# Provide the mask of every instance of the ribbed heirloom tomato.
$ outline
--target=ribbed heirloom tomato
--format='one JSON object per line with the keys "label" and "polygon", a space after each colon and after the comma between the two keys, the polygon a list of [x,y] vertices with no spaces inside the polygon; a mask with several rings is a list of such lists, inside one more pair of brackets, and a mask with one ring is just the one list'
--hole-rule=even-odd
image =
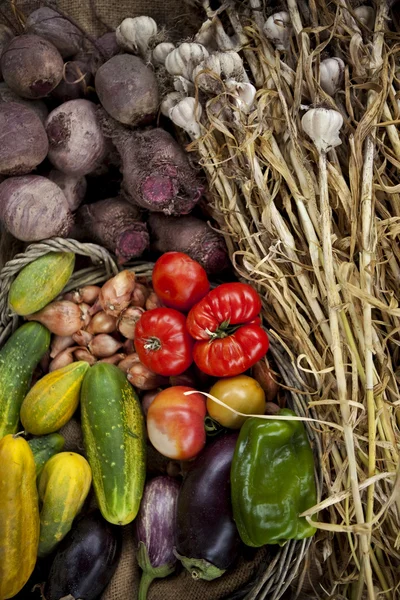
{"label": "ribbed heirloom tomato", "polygon": [[206,412],[206,404],[204,396],[198,392],[185,397],[185,392],[196,390],[185,386],[173,386],[159,393],[150,405],[147,416],[147,430],[150,441],[161,454],[172,459],[187,460],[195,457],[202,449],[205,444],[206,438],[204,423]]}
{"label": "ribbed heirloom tomato", "polygon": [[156,262],[153,270],[152,279],[154,290],[165,306],[170,307],[185,312],[189,310],[208,293],[210,286],[206,272],[202,266],[196,261],[190,258],[187,254],[179,252],[166,252]]}
{"label": "ribbed heirloom tomato", "polygon": [[143,313],[136,325],[135,334],[135,348],[141,362],[149,369],[155,373],[165,376],[179,375],[188,369],[193,360],[192,356],[193,342],[186,329],[186,320],[184,315],[176,310],[167,308],[156,308]]}
{"label": "ribbed heirloom tomato", "polygon": [[196,341],[193,351],[193,357],[196,364],[203,372],[216,377],[225,377],[238,375],[244,372],[261,359],[268,350],[269,342],[267,334],[261,326],[258,316],[261,310],[261,301],[256,291],[248,284],[234,282],[220,285],[209,293],[198,303],[189,312],[186,324],[190,334]]}

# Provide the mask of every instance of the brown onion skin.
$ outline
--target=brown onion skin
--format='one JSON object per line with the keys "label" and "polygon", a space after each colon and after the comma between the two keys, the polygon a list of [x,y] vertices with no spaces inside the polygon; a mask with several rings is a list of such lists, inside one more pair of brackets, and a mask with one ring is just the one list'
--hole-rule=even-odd
{"label": "brown onion skin", "polygon": [[129,369],[135,364],[140,363],[140,359],[136,353],[131,353],[133,354],[125,355],[125,357],[118,365],[119,368],[126,373],[128,373]]}
{"label": "brown onion skin", "polygon": [[88,362],[90,366],[93,366],[97,361],[96,357],[93,356],[87,348],[82,347],[75,350],[74,355],[76,359],[75,360]]}
{"label": "brown onion skin", "polygon": [[136,324],[139,320],[144,312],[145,312],[143,308],[130,306],[124,311],[122,313],[118,321],[117,327],[119,332],[127,339],[134,339],[135,335]]}
{"label": "brown onion skin", "polygon": [[105,313],[106,312],[102,311],[95,314],[92,318],[90,323],[87,328],[87,331],[93,334],[106,333],[110,334],[117,330],[117,319],[114,317]]}
{"label": "brown onion skin", "polygon": [[274,374],[268,365],[265,360],[261,360],[252,367],[252,375],[259,384],[263,390],[264,390],[267,402],[273,402],[277,395],[279,390],[279,386],[273,379]]}
{"label": "brown onion skin", "polygon": [[81,328],[83,320],[81,311],[78,305],[77,305],[72,302],[63,300],[61,301],[56,301],[49,304],[40,311],[31,315],[27,315],[25,318],[29,321],[37,321],[49,329],[50,332],[61,336],[71,336]]}
{"label": "brown onion skin", "polygon": [[115,354],[123,345],[123,343],[116,340],[111,336],[107,334],[97,334],[88,345],[90,352],[97,358],[106,358],[111,356]]}
{"label": "brown onion skin", "polygon": [[151,310],[155,308],[159,308],[163,306],[161,301],[156,294],[152,290],[146,300],[145,305],[146,310]]}
{"label": "brown onion skin", "polygon": [[151,291],[144,285],[140,283],[136,283],[132,295],[130,303],[131,307],[132,306],[144,308],[147,299]]}
{"label": "brown onion skin", "polygon": [[74,345],[74,341],[72,336],[61,336],[55,335],[52,340],[51,347],[50,358],[54,358],[61,352],[70,347]]}
{"label": "brown onion skin", "polygon": [[36,99],[46,97],[58,84],[62,78],[64,65],[62,57],[56,47],[46,40],[36,35],[25,34],[13,38],[3,51],[1,58],[1,70],[5,81],[9,87],[21,97],[29,99]]}
{"label": "brown onion skin", "polygon": [[79,331],[74,334],[73,334],[72,338],[75,343],[80,346],[86,346],[91,342],[93,338],[92,334],[88,332],[83,330],[79,330]]}
{"label": "brown onion skin", "polygon": [[76,345],[63,351],[58,354],[51,362],[48,369],[49,372],[65,367],[74,362],[73,352],[76,350]]}
{"label": "brown onion skin", "polygon": [[154,373],[145,367],[142,363],[138,362],[133,365],[129,370],[127,374],[128,381],[136,388],[144,391],[151,390],[157,387],[160,387],[168,385],[168,378],[159,375]]}
{"label": "brown onion skin", "polygon": [[126,270],[124,270],[106,282],[101,289],[98,300],[98,302],[104,311],[108,314],[117,317],[129,306],[130,301],[135,285],[135,276],[133,272]]}
{"label": "brown onion skin", "polygon": [[98,362],[102,363],[106,363],[110,364],[117,365],[124,359],[127,357],[124,353],[118,353],[109,357],[99,360]]}

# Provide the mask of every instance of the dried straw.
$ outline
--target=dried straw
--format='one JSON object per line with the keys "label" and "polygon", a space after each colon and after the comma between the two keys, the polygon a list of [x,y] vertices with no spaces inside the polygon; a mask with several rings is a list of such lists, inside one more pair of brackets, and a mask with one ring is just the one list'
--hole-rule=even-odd
{"label": "dried straw", "polygon": [[[215,12],[209,2],[201,2],[206,18],[240,41],[242,58],[258,96],[250,114],[239,111],[227,89],[213,96],[197,89],[197,99],[203,109],[201,138],[192,141],[189,149],[199,154],[211,187],[210,208],[224,235],[238,275],[256,286],[263,298],[264,317],[277,339],[292,352],[294,366],[315,399],[311,404],[320,420],[337,426],[322,425],[324,490],[323,501],[305,514],[321,532],[316,538],[323,551],[319,553],[325,576],[314,597],[358,598],[396,598],[400,576],[400,515],[399,418],[396,411],[400,404],[399,381],[400,310],[399,306],[400,260],[399,240],[400,226],[400,112],[397,102],[399,83],[396,73],[400,38],[390,21],[388,2],[376,2],[373,32],[364,25],[348,0],[327,3],[323,0],[286,0],[293,29],[290,51],[277,52],[262,30],[269,11],[261,0],[227,1]],[[305,106],[325,106],[339,111],[344,119],[340,146],[320,156],[300,125]],[[331,98],[319,85],[319,62],[329,56],[341,57],[346,64],[344,87]]]}

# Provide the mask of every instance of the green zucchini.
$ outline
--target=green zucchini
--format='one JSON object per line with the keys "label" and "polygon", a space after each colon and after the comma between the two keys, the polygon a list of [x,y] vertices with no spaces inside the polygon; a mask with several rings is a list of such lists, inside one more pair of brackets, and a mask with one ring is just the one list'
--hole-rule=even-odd
{"label": "green zucchini", "polygon": [[0,352],[0,439],[9,434],[15,434],[18,430],[20,409],[25,396],[29,389],[33,372],[50,345],[50,332],[42,325],[36,322],[31,322],[23,325],[10,337]]}
{"label": "green zucchini", "polygon": [[81,417],[85,451],[92,470],[94,488],[98,505],[104,518],[112,524],[125,525],[133,521],[138,512],[143,492],[146,472],[144,419],[138,398],[123,372],[115,366],[107,363],[96,363],[86,374],[81,389]]}
{"label": "green zucchini", "polygon": [[28,441],[28,443],[32,451],[34,457],[36,470],[36,476],[38,477],[47,461],[54,455],[62,450],[64,446],[65,440],[63,436],[57,433],[52,433],[47,435],[34,438]]}
{"label": "green zucchini", "polygon": [[57,297],[61,293],[71,276],[74,269],[75,261],[75,253],[53,253],[51,252],[37,259],[23,268],[11,285],[9,293],[9,305],[18,315],[25,316],[36,312],[40,310]]}

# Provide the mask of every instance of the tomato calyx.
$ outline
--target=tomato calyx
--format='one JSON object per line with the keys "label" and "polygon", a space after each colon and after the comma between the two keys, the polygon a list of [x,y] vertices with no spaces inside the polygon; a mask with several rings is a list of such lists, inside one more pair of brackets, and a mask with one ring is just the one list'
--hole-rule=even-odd
{"label": "tomato calyx", "polygon": [[238,330],[244,324],[240,324],[231,326],[229,321],[223,321],[215,331],[211,331],[206,327],[205,332],[210,338],[210,342],[216,339],[222,339],[230,336]]}
{"label": "tomato calyx", "polygon": [[145,339],[145,344],[144,342],[143,348],[148,351],[156,351],[161,349],[162,345],[160,339],[156,337],[150,337]]}

